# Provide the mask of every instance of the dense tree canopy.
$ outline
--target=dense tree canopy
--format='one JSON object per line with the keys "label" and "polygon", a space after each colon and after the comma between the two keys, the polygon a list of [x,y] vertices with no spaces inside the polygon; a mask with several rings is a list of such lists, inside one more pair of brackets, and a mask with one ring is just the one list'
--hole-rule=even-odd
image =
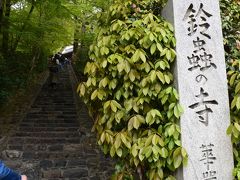
{"label": "dense tree canopy", "polygon": [[10,95],[15,93],[17,89],[23,87],[40,72],[46,69],[48,56],[55,53],[65,46],[70,44],[74,41],[78,46],[82,32],[90,24],[94,24],[94,18],[98,12],[103,11],[106,6],[108,5],[109,1],[97,0],[38,0],[1,0],[0,3],[0,82],[1,86],[0,91],[0,104],[6,101],[6,98]]}

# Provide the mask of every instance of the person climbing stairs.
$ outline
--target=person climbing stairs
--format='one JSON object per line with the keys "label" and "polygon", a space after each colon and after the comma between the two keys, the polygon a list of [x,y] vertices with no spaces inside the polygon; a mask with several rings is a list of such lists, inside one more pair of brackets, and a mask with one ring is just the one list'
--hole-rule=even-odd
{"label": "person climbing stairs", "polygon": [[[60,82],[55,89],[49,88],[47,81],[40,92],[40,93],[31,107],[30,110],[17,128],[8,139],[4,149],[0,154],[1,158],[5,164],[14,169],[22,174],[26,174],[29,180],[58,180],[62,179],[69,180],[103,180],[110,179],[114,166],[111,160],[103,155],[101,151],[96,144],[94,134],[90,134],[92,124],[92,120],[89,118],[86,107],[82,107],[79,117],[76,108],[76,104],[74,97],[69,74],[69,69],[65,69],[59,74]],[[81,120],[80,124],[84,124],[86,131],[82,131],[78,120]]]}

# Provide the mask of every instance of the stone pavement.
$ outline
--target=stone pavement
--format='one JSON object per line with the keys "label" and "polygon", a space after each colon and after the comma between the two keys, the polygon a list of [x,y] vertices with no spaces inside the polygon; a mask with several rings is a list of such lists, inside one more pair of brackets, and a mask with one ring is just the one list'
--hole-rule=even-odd
{"label": "stone pavement", "polygon": [[48,81],[43,87],[35,102],[34,102],[29,111],[16,130],[12,134],[12,135],[4,145],[4,149],[0,154],[2,160],[10,167],[23,174],[26,174],[30,180],[95,180],[105,180],[110,179],[111,174],[113,173],[114,165],[110,158],[105,157],[96,144],[95,135],[90,133],[93,121],[88,116],[86,107],[82,103],[77,114],[76,107],[76,103],[74,99],[69,73],[67,69],[66,69],[60,73],[60,83],[56,89],[51,89],[48,85]]}

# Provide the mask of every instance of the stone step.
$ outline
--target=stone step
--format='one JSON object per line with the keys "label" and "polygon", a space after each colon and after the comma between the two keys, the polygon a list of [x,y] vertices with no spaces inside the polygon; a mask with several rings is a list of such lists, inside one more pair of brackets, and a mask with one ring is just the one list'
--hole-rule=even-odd
{"label": "stone step", "polygon": [[[84,149],[83,147],[79,148],[68,148],[65,144],[61,144],[61,145],[42,146],[42,150],[25,150],[27,149],[19,150],[12,150],[6,149],[6,150],[2,152],[2,157],[1,157],[4,161],[7,160],[18,160],[20,159],[25,161],[32,160],[46,160],[51,161],[56,160],[60,160],[68,162],[70,160],[69,166],[77,165],[81,159],[84,160],[86,155],[87,154],[83,153]],[[96,159],[97,154],[93,155],[95,156],[91,156]],[[44,148],[48,148],[45,151]],[[78,151],[74,150],[77,149]],[[71,144],[68,145],[71,146]],[[78,161],[75,160],[79,159],[78,160]]]}
{"label": "stone step", "polygon": [[60,108],[69,107],[74,107],[75,104],[71,104],[61,103],[62,104],[58,103],[60,104],[52,103],[49,103],[45,104],[38,104],[32,107],[35,108],[48,108],[55,107],[56,109],[56,107]]}
{"label": "stone step", "polygon": [[44,151],[49,152],[58,151],[62,151],[62,150],[70,152],[70,151],[72,152],[79,151],[77,152],[83,151],[83,150],[93,154],[96,152],[94,151],[90,151],[84,147],[83,146],[82,144],[63,143],[62,143],[55,143],[50,144],[8,144],[6,148],[11,151]]}
{"label": "stone step", "polygon": [[65,117],[68,118],[73,118],[77,117],[77,113],[76,112],[72,113],[74,112],[62,112],[64,111],[60,112],[59,111],[55,112],[57,111],[53,112],[47,112],[47,111],[43,113],[39,113],[33,114],[34,113],[29,114],[24,118],[28,119],[32,119],[36,118],[47,117],[53,115],[55,115],[60,118],[62,117],[65,118]]}
{"label": "stone step", "polygon": [[[105,177],[110,177],[113,172],[113,168],[108,167],[112,164],[105,160],[100,163],[93,162],[95,163],[93,165],[91,161],[95,159],[92,158],[90,159],[78,158],[69,158],[65,159],[55,159],[53,160],[43,159],[39,161],[39,165],[37,166],[40,171],[39,175],[41,180],[46,179],[44,180],[58,179],[73,180],[77,179],[98,180],[102,180],[109,179]],[[6,159],[5,164],[15,169],[23,164],[23,161],[20,161],[16,159],[17,160],[11,161],[7,160]],[[29,180],[32,180],[37,179],[34,175],[33,177],[29,178]],[[89,171],[86,178],[86,172],[85,170]],[[95,169],[99,169],[101,173],[100,173]],[[81,172],[80,174],[78,173]]]}
{"label": "stone step", "polygon": [[[66,92],[68,93],[61,93],[61,97],[57,97],[56,94],[53,94],[51,97],[51,94],[42,94],[42,97],[40,94],[39,98],[36,99],[36,102],[42,102],[46,103],[50,101],[49,100],[55,101],[60,103],[71,102],[69,101],[74,102],[74,99],[71,92]],[[44,101],[44,100],[48,100],[49,101]]]}
{"label": "stone step", "polygon": [[76,114],[76,109],[72,108],[72,109],[70,108],[66,109],[64,108],[58,109],[54,107],[49,107],[48,109],[40,108],[34,108],[34,109],[32,108],[29,112],[29,114],[40,114],[38,115],[53,114],[57,113],[59,114],[66,113],[64,114],[72,112],[72,114]]}
{"label": "stone step", "polygon": [[67,127],[67,129],[64,125],[64,127],[23,127],[25,126],[21,127],[17,130],[19,131],[26,132],[40,132],[44,131],[53,132],[57,131],[64,132],[68,132],[77,131],[79,128],[77,126]]}
{"label": "stone step", "polygon": [[58,159],[52,160],[46,159],[42,160],[39,162],[40,168],[45,169],[45,170],[51,168],[65,168],[82,167],[86,167],[87,165],[87,160],[85,158],[79,157],[81,158],[70,158]]}
{"label": "stone step", "polygon": [[78,127],[78,123],[77,122],[75,123],[60,123],[56,124],[52,123],[53,124],[47,123],[42,123],[38,122],[40,123],[28,122],[30,123],[22,123],[21,122],[20,127],[57,127],[55,128],[62,127],[66,127],[64,128],[73,127]]}
{"label": "stone step", "polygon": [[37,151],[39,152],[24,151],[22,157],[20,157],[24,160],[31,160],[36,159],[34,160],[47,159],[52,160],[72,158],[79,158],[79,157],[83,159],[84,159],[84,157],[81,152],[74,152],[76,153],[68,152],[55,152],[57,151],[53,152],[41,152]]}
{"label": "stone step", "polygon": [[47,100],[47,98],[45,102],[37,102],[38,106],[45,105],[43,106],[48,105],[55,105],[60,106],[61,105],[70,106],[74,105],[74,101],[59,102],[54,100]]}
{"label": "stone step", "polygon": [[77,118],[77,115],[75,111],[75,113],[69,112],[61,112],[49,113],[45,112],[47,113],[44,113],[40,114],[42,113],[34,114],[29,114],[24,118],[27,119],[33,120],[36,119],[42,119],[47,118],[52,116],[56,116],[58,118]]}
{"label": "stone step", "polygon": [[99,178],[93,179],[89,178],[91,179],[84,177],[82,178],[78,179],[80,178],[69,178],[71,179],[67,178],[41,178],[41,180],[101,180]]}
{"label": "stone step", "polygon": [[60,160],[64,158],[66,161],[69,157],[70,159],[75,158],[80,158],[84,159],[84,156],[80,153],[82,152],[74,152],[76,153],[68,152],[42,152],[36,151],[38,152],[28,151],[14,151],[6,150],[6,153],[4,152],[2,152],[6,154],[1,158],[5,161],[6,160],[16,160],[20,159],[24,161],[37,160],[47,159],[50,160],[54,161]]}
{"label": "stone step", "polygon": [[66,123],[69,124],[69,123],[76,124],[76,120],[74,119],[63,119],[55,118],[53,119],[33,119],[35,120],[31,119],[33,120],[29,119],[25,119],[21,122],[24,123],[25,123],[29,124],[27,123],[36,124],[41,123],[42,125],[42,123],[46,124],[44,123],[49,124],[56,124],[54,125]]}
{"label": "stone step", "polygon": [[60,178],[64,179],[65,178],[70,179],[74,178],[80,180],[80,176],[81,177],[81,180],[83,180],[82,178],[87,178],[89,176],[88,171],[88,169],[84,167],[79,167],[75,168],[61,169],[54,169],[46,170],[42,170],[42,178],[45,178],[49,180],[49,178],[53,179],[51,178],[57,179],[55,178]]}
{"label": "stone step", "polygon": [[[49,100],[53,101],[58,100],[59,102],[63,102],[74,101],[73,94],[72,92],[66,92],[68,93],[55,94],[51,93],[53,94],[48,93],[44,94],[41,94],[36,100],[36,102],[42,102],[46,103],[51,101]],[[60,98],[56,96],[61,95],[61,97]],[[37,105],[36,103],[35,105]]]}
{"label": "stone step", "polygon": [[[61,84],[58,84],[56,90],[50,88],[48,81],[43,87],[38,97],[27,114],[21,122],[16,130],[8,140],[2,152],[0,152],[0,159],[4,161],[11,168],[28,176],[28,180],[104,180],[109,179],[111,173],[114,166],[109,162],[110,160],[105,157],[97,147],[95,135],[91,135],[90,133],[93,122],[88,115],[88,111],[83,103],[81,109],[77,112],[74,95],[68,73],[67,71],[59,74],[61,78]],[[19,117],[17,113],[15,117]]]}
{"label": "stone step", "polygon": [[[47,103],[51,101],[56,101],[60,103],[67,102],[72,101],[70,102],[74,101],[74,99],[72,95],[74,94],[70,92],[66,93],[62,93],[57,95],[57,94],[52,95],[50,94],[43,94],[39,96],[36,100],[36,102],[42,102]],[[61,95],[61,97],[60,98],[56,96]]]}
{"label": "stone step", "polygon": [[65,138],[51,137],[45,138],[47,137],[43,138],[39,138],[27,137],[23,138],[19,137],[11,137],[8,142],[10,144],[15,144],[13,145],[22,144],[46,144],[63,143],[80,143],[80,137]]}
{"label": "stone step", "polygon": [[30,115],[33,117],[29,117],[29,116],[24,118],[24,120],[34,120],[32,121],[37,120],[46,119],[57,118],[62,119],[60,118],[65,119],[65,118],[67,119],[71,119],[69,118],[75,119],[77,118],[77,114],[76,113],[72,113],[56,112],[47,112],[43,113],[35,114]]}
{"label": "stone step", "polygon": [[66,132],[56,131],[48,132],[50,131],[34,132],[28,132],[18,131],[12,136],[15,137],[52,137],[65,138],[78,137],[80,133],[81,132],[75,131],[70,131]]}

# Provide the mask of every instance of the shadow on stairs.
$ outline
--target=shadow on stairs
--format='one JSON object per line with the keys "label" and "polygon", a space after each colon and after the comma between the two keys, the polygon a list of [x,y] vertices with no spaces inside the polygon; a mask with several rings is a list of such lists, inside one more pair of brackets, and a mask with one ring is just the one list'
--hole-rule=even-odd
{"label": "shadow on stairs", "polygon": [[48,82],[46,82],[29,111],[16,130],[12,133],[13,135],[9,137],[4,149],[1,153],[0,159],[2,159],[6,165],[23,174],[27,175],[29,180],[58,180],[62,179],[69,180],[105,180],[109,179],[113,171],[114,164],[110,158],[105,157],[99,149],[95,142],[95,135],[80,131],[81,127],[78,120],[84,120],[85,126],[84,128],[89,132],[92,125],[92,120],[89,118],[86,107],[83,107],[81,112],[77,114],[75,101],[69,74],[69,71],[66,69],[60,72],[60,80],[57,88],[53,89],[48,86]]}

